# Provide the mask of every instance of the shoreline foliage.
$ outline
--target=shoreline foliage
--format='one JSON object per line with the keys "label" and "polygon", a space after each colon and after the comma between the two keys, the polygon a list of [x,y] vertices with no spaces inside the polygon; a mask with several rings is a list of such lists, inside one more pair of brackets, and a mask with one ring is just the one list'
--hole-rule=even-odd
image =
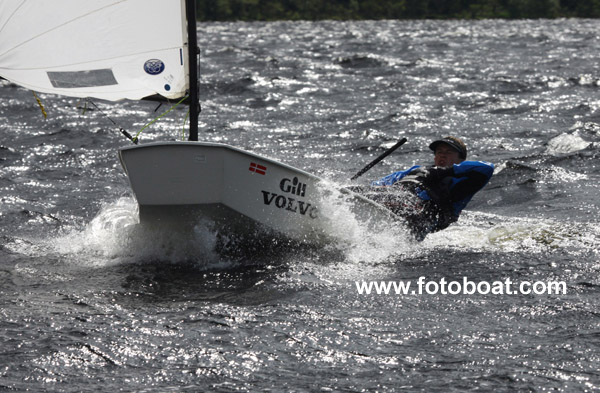
{"label": "shoreline foliage", "polygon": [[529,19],[575,17],[580,18],[600,18],[600,0],[197,0],[197,18],[202,21],[264,21],[287,20],[365,20],[400,19]]}

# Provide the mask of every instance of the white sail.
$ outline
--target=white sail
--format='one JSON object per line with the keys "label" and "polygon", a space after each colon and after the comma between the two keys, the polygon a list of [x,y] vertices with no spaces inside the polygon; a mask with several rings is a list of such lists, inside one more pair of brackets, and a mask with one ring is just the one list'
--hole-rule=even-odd
{"label": "white sail", "polygon": [[187,76],[188,70],[185,7],[185,0],[0,0],[0,76],[10,81],[35,91],[78,97],[90,97],[114,101],[124,99],[139,99],[157,94],[171,99],[184,96],[188,87]]}

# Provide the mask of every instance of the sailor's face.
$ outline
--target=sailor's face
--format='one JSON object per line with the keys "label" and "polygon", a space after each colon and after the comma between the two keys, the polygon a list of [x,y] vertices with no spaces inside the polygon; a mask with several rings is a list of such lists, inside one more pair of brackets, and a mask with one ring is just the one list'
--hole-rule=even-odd
{"label": "sailor's face", "polygon": [[449,146],[444,144],[440,144],[435,150],[434,163],[435,166],[444,167],[450,167],[463,161],[460,157],[458,151]]}

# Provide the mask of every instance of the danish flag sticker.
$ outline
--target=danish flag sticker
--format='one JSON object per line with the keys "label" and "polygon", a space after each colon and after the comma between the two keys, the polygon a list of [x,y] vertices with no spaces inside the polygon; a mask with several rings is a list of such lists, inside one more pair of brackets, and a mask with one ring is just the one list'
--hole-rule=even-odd
{"label": "danish flag sticker", "polygon": [[265,175],[266,173],[267,167],[262,165],[251,162],[250,164],[249,171],[262,175]]}

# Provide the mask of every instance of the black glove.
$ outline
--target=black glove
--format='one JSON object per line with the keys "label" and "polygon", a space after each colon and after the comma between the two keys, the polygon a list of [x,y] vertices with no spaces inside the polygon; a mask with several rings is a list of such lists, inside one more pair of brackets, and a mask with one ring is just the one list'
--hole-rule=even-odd
{"label": "black glove", "polygon": [[429,167],[421,167],[417,168],[409,173],[408,176],[414,177],[414,179],[420,182],[424,185],[428,187],[433,187],[437,186],[444,178],[448,177],[452,177],[454,173],[453,167],[444,168],[444,167],[431,166]]}
{"label": "black glove", "polygon": [[449,209],[451,202],[450,187],[454,173],[453,167],[446,168],[442,167],[430,166],[432,167],[419,167],[412,171],[400,181],[405,181],[426,189],[429,196],[434,203],[441,209]]}

